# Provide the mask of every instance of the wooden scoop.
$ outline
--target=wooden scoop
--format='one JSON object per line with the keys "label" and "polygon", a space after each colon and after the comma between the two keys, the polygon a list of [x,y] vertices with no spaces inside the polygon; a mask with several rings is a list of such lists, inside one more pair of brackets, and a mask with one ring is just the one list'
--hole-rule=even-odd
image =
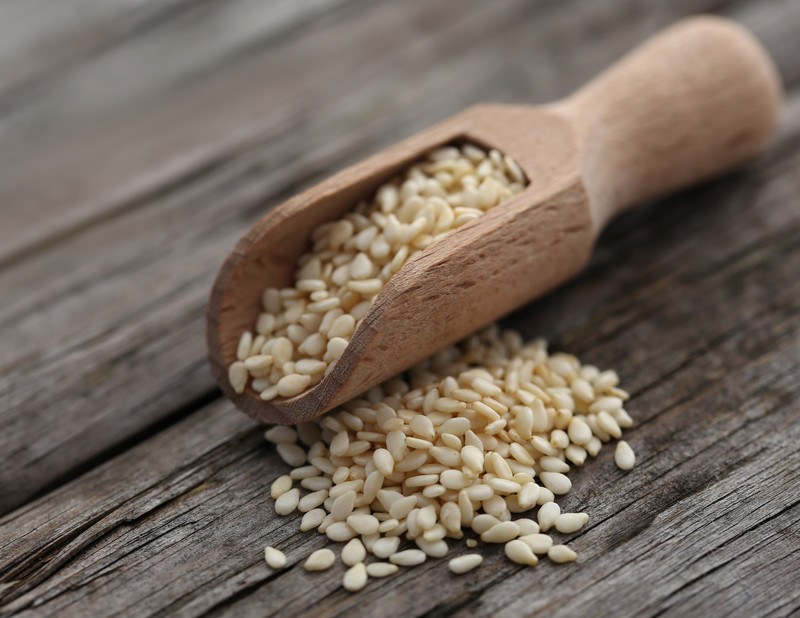
{"label": "wooden scoop", "polygon": [[[774,130],[780,105],[780,83],[773,65],[757,41],[736,23],[716,17],[696,17],[679,22],[640,47],[567,99],[542,107],[490,104],[475,106],[341,172],[268,212],[247,232],[224,263],[214,285],[207,313],[207,337],[212,370],[224,393],[241,409],[264,423],[304,422],[354,397],[548,291],[575,275],[587,262],[598,234],[613,216],[630,206],[729,170],[758,154]],[[317,385],[295,398],[264,402],[251,387],[237,395],[228,383],[227,368],[235,359],[240,333],[254,328],[264,288],[291,286],[296,259],[308,248],[311,230],[321,223],[339,218],[391,177],[438,146],[465,141],[496,149],[515,158],[530,182],[522,192],[455,231],[408,262],[389,280],[331,372]]]}

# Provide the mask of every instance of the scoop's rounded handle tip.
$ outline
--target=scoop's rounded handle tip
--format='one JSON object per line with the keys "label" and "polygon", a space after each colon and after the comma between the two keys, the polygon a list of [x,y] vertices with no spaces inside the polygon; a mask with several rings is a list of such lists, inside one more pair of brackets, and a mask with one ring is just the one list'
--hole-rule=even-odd
{"label": "scoop's rounded handle tip", "polygon": [[566,100],[554,106],[554,110],[570,119],[576,129],[581,149],[581,165],[591,201],[597,232],[615,214],[634,203],[655,197],[727,171],[752,158],[764,148],[776,128],[782,100],[780,77],[770,57],[753,35],[740,25],[726,18],[704,15],[687,18],[676,23],[628,54]]}

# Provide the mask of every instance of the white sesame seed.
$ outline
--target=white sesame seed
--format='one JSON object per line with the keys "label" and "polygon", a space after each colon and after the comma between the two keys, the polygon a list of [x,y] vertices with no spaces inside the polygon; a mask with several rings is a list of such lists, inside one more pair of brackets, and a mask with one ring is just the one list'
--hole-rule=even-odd
{"label": "white sesame seed", "polygon": [[271,496],[273,500],[275,500],[282,495],[292,489],[293,482],[290,476],[286,475],[282,475],[275,480],[271,485]]}
{"label": "white sesame seed", "polygon": [[479,554],[472,553],[474,554],[467,554],[451,559],[448,563],[448,567],[451,572],[455,574],[464,574],[478,567],[483,562],[483,557]]}
{"label": "white sesame seed", "polygon": [[235,361],[229,366],[228,373],[228,379],[235,392],[239,394],[243,393],[247,385],[248,375],[247,369],[244,363],[240,361]]}
{"label": "white sesame seed", "polygon": [[266,546],[264,553],[266,563],[273,569],[281,569],[287,564],[287,558],[283,552],[271,546]]}
{"label": "white sesame seed", "polygon": [[404,497],[394,502],[389,510],[390,515],[394,518],[399,520],[404,519],[417,504],[417,499],[415,495]]}
{"label": "white sesame seed", "polygon": [[325,517],[326,513],[322,508],[315,508],[305,513],[301,519],[300,530],[305,532],[316,528],[321,524]]}
{"label": "white sesame seed", "polygon": [[491,499],[494,495],[494,490],[492,486],[483,484],[476,484],[465,488],[464,491],[472,501],[485,501]]}
{"label": "white sesame seed", "polygon": [[535,435],[531,440],[531,444],[535,449],[544,455],[554,456],[558,454],[558,450],[553,446],[552,446],[548,440],[539,435]]}
{"label": "white sesame seed", "polygon": [[[265,376],[273,363],[274,358],[270,355],[265,355],[258,353],[254,355],[250,356],[244,360],[244,367],[252,376]],[[263,340],[263,336],[260,336],[253,344],[260,352],[261,347],[257,345]]]}
{"label": "white sesame seed", "polygon": [[548,558],[552,561],[558,563],[563,563],[575,561],[577,558],[577,554],[571,549],[565,545],[554,545],[547,551]]}
{"label": "white sesame seed", "polygon": [[598,413],[602,411],[611,412],[615,411],[621,408],[623,403],[619,397],[613,397],[607,396],[605,397],[601,397],[595,400],[588,408],[590,413]]}
{"label": "white sesame seed", "polygon": [[467,477],[460,470],[447,470],[440,474],[439,480],[442,485],[448,489],[457,490],[465,488],[471,485],[471,479]]}
{"label": "white sesame seed", "polygon": [[333,524],[332,522],[326,527],[325,532],[329,539],[339,542],[343,542],[348,541],[356,535],[355,531],[344,521],[337,521],[332,517]]}
{"label": "white sesame seed", "polygon": [[394,537],[384,537],[375,542],[371,550],[374,555],[379,558],[388,558],[397,552],[400,542],[400,538],[396,536]]}
{"label": "white sesame seed", "polygon": [[300,483],[302,487],[310,491],[314,492],[330,488],[333,484],[330,478],[322,476],[303,478]]}
{"label": "white sesame seed", "polygon": [[311,379],[309,375],[297,374],[290,374],[281,378],[277,384],[278,395],[282,397],[292,397],[299,394],[305,390],[310,383]]}
{"label": "white sesame seed", "polygon": [[323,519],[319,526],[318,525],[317,531],[321,534],[326,534],[329,527],[334,523],[333,516],[327,513]]}
{"label": "white sesame seed", "polygon": [[356,497],[356,492],[352,490],[348,490],[335,498],[331,507],[330,511],[336,521],[345,521],[354,508]]}
{"label": "white sesame seed", "polygon": [[537,520],[541,531],[545,532],[554,526],[556,519],[560,514],[560,508],[558,504],[554,502],[547,502],[540,507],[537,513]]}
{"label": "white sesame seed", "polygon": [[478,534],[482,534],[497,524],[501,523],[499,519],[487,513],[483,513],[475,516],[472,520],[471,528]]}
{"label": "white sesame seed", "polygon": [[521,536],[534,534],[539,533],[539,526],[536,522],[531,519],[525,518],[520,518],[513,521],[519,527],[519,533]]}
{"label": "white sesame seed", "polygon": [[537,504],[541,506],[549,502],[553,502],[555,499],[555,494],[550,490],[545,487],[539,486],[539,495],[537,499]]}
{"label": "white sesame seed", "polygon": [[354,592],[362,589],[366,584],[368,580],[367,568],[363,562],[350,567],[343,577],[343,587],[349,591]]}
{"label": "white sesame seed", "polygon": [[492,382],[485,378],[477,377],[470,383],[473,389],[486,396],[494,396],[502,394],[502,390]]}
{"label": "white sesame seed", "polygon": [[388,557],[391,563],[401,566],[413,566],[421,564],[426,561],[427,555],[421,550],[410,549],[394,553]]}
{"label": "white sesame seed", "polygon": [[367,535],[377,533],[379,530],[380,523],[377,518],[370,514],[366,513],[353,513],[346,518],[348,525],[359,534]]}
{"label": "white sesame seed", "polygon": [[379,472],[385,476],[389,476],[394,470],[394,459],[389,451],[384,448],[379,448],[372,454],[372,460]]}
{"label": "white sesame seed", "polygon": [[621,430],[616,420],[607,412],[604,410],[597,413],[597,421],[598,427],[611,436],[618,439],[621,435]]}
{"label": "white sesame seed", "polygon": [[294,468],[301,466],[306,462],[307,453],[301,446],[293,443],[280,443],[276,445],[276,450],[283,461]]}
{"label": "white sesame seed", "polygon": [[481,540],[490,543],[504,543],[519,536],[519,528],[515,522],[511,521],[503,521],[493,526],[481,534]]}
{"label": "white sesame seed", "polygon": [[415,542],[419,548],[421,550],[428,556],[436,558],[441,558],[445,556],[449,550],[447,543],[443,540],[435,540],[429,541],[423,538],[416,538]]}
{"label": "white sesame seed", "polygon": [[324,548],[315,551],[308,557],[304,564],[304,569],[311,572],[316,571],[321,571],[326,570],[332,566],[335,560],[335,555],[330,549]]}
{"label": "white sesame seed", "polygon": [[506,556],[513,562],[524,565],[534,566],[538,563],[538,559],[534,553],[528,545],[519,539],[514,539],[505,544],[504,549]]}
{"label": "white sesame seed", "polygon": [[348,566],[353,566],[364,561],[366,557],[366,550],[361,540],[357,538],[353,538],[345,545],[341,552],[341,558],[343,563]]}
{"label": "white sesame seed", "polygon": [[275,444],[286,443],[297,443],[297,433],[295,429],[289,426],[283,425],[276,425],[265,431],[264,438],[268,441]]}
{"label": "white sesame seed", "polygon": [[244,361],[248,356],[252,347],[253,337],[251,332],[246,331],[241,334],[237,348],[237,359],[240,361]]}
{"label": "white sesame seed", "polygon": [[295,364],[295,371],[300,374],[312,376],[319,373],[324,372],[328,365],[324,361],[312,359],[300,359]]}
{"label": "white sesame seed", "polygon": [[324,489],[307,494],[300,499],[298,503],[298,510],[301,512],[306,513],[322,505],[328,496],[328,490]]}
{"label": "white sesame seed", "polygon": [[547,472],[543,471],[540,475],[540,478],[544,485],[556,495],[562,495],[568,493],[571,488],[571,482],[567,476],[558,472]]}
{"label": "white sesame seed", "polygon": [[540,488],[535,482],[528,482],[523,484],[517,495],[517,499],[520,506],[524,508],[530,508],[536,503],[540,492]]}
{"label": "white sesame seed", "polygon": [[522,536],[518,539],[527,544],[535,554],[539,554],[541,555],[546,554],[553,545],[553,541],[551,537],[545,534],[537,533],[534,533]]}
{"label": "white sesame seed", "polygon": [[565,474],[570,471],[570,466],[565,462],[555,457],[546,456],[538,459],[538,464],[543,471],[554,472]]}
{"label": "white sesame seed", "polygon": [[635,464],[635,454],[633,450],[626,441],[620,440],[617,444],[615,451],[615,462],[618,467],[623,470],[631,470]]}
{"label": "white sesame seed", "polygon": [[489,481],[490,486],[495,492],[508,494],[512,493],[516,493],[522,488],[519,484],[511,480],[499,478],[494,478]]}
{"label": "white sesame seed", "polygon": [[385,562],[374,562],[366,566],[368,576],[374,578],[383,578],[395,574],[399,571],[399,567],[397,565]]}
{"label": "white sesame seed", "polygon": [[562,513],[557,516],[554,524],[556,529],[560,532],[566,534],[575,532],[584,526],[588,522],[589,518],[588,514],[584,513]]}
{"label": "white sesame seed", "polygon": [[588,403],[594,400],[594,392],[590,383],[586,380],[582,378],[577,378],[572,381],[571,387],[575,397],[584,402]]}
{"label": "white sesame seed", "polygon": [[295,488],[288,491],[279,496],[275,501],[275,505],[274,507],[277,514],[284,516],[288,515],[295,511],[298,505],[300,497],[300,490]]}
{"label": "white sesame seed", "polygon": [[437,519],[437,512],[431,504],[420,509],[417,514],[416,523],[422,530],[427,530],[433,527],[436,523]]}

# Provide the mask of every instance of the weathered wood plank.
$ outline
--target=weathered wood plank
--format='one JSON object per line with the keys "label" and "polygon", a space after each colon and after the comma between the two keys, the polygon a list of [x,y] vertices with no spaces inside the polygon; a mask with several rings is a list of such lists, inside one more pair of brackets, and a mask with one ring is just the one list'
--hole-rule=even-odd
{"label": "weathered wood plank", "polygon": [[187,0],[145,0],[133,2],[126,0],[74,0],[69,3],[54,3],[38,0],[2,0],[0,7],[0,113],[6,113],[40,93],[41,85],[87,57],[143,28],[164,18],[165,14],[180,9],[182,5],[188,4]]}
{"label": "weathered wood plank", "polygon": [[[0,118],[0,159],[4,168],[0,194],[8,206],[0,238],[0,262],[48,239],[75,229],[104,214],[118,210],[166,185],[211,165],[219,157],[280,124],[286,118],[289,98],[297,95],[310,71],[299,70],[297,54],[309,54],[308,43],[294,45],[296,52],[286,53],[284,35],[326,13],[345,0],[316,0],[309,2],[238,0],[234,2],[187,3],[186,10],[161,11],[160,18],[127,38],[121,26],[120,41],[65,71],[55,70],[47,82],[36,87],[40,94],[27,99]],[[267,123],[259,121],[264,109],[274,110]],[[271,43],[283,40],[284,44],[273,48]],[[45,189],[40,179],[48,178]]]}
{"label": "weathered wood plank", "polygon": [[[635,393],[630,408],[639,422],[629,435],[639,454],[639,466],[627,475],[615,469],[609,449],[574,476],[574,489],[564,500],[565,508],[589,511],[592,523],[571,541],[583,558],[575,568],[544,563],[532,571],[508,564],[499,548],[490,549],[480,572],[454,579],[440,560],[375,583],[356,596],[339,589],[342,568],[311,576],[299,567],[308,552],[327,544],[321,535],[297,535],[297,518],[276,518],[267,495],[267,483],[284,469],[271,448],[261,443],[258,431],[225,403],[215,404],[42,499],[4,518],[1,524],[4,613],[41,616],[84,612],[149,614],[176,610],[186,615],[217,614],[294,616],[310,611],[322,616],[357,612],[362,615],[516,614],[538,609],[561,617],[591,612],[651,615],[693,607],[710,615],[787,614],[800,606],[795,584],[798,542],[791,530],[800,518],[800,489],[794,481],[800,458],[794,445],[800,437],[800,387],[795,374],[800,355],[800,283],[794,275],[800,266],[796,218],[791,227],[767,228],[719,269],[700,245],[684,246],[683,266],[657,298],[610,341],[587,342],[586,359],[612,361]],[[292,567],[277,576],[262,565],[261,550],[267,542],[287,550]],[[511,323],[550,327],[548,306],[538,304],[512,318]],[[664,240],[642,237],[630,241],[635,252],[679,234],[682,226],[675,218],[663,226]],[[748,566],[760,575],[740,595],[723,594]],[[554,303],[585,305],[582,285],[555,293]],[[767,203],[726,204],[718,218],[740,207],[758,218]],[[642,268],[667,268],[655,252],[645,252]],[[794,177],[792,161],[769,184]],[[620,302],[635,304],[638,291],[620,295]],[[693,324],[683,341],[674,324]],[[695,210],[700,220],[691,223],[711,225],[714,218]],[[772,596],[767,581],[787,593]],[[701,283],[704,298],[694,303]],[[694,193],[706,198],[712,187]]]}
{"label": "weathered wood plank", "polygon": [[[477,99],[546,100],[563,94],[662,23],[637,13],[617,24],[628,4],[599,7],[572,15],[568,6],[550,5],[541,13],[511,1],[506,12],[478,9],[454,20],[448,4],[414,4],[411,12],[388,7],[363,8],[347,19],[309,27],[306,35],[280,43],[281,63],[257,53],[223,78],[212,72],[203,87],[219,87],[220,81],[254,79],[257,62],[266,62],[277,83],[290,83],[289,93],[296,98],[306,82],[289,71],[316,58],[311,50],[343,50],[338,70],[312,87],[328,102],[308,118],[306,108],[288,114],[289,95],[257,121],[274,126],[289,122],[275,134],[237,135],[232,152],[213,144],[220,161],[177,186],[165,188],[133,209],[58,240],[0,273],[0,289],[8,303],[0,308],[0,395],[3,399],[1,449],[12,454],[12,467],[0,474],[0,510],[6,510],[64,478],[161,419],[174,417],[214,391],[204,360],[201,314],[213,271],[246,224],[265,207],[327,171],[409,133]],[[344,69],[362,57],[363,37],[388,43],[376,50],[368,71],[351,75]],[[779,61],[791,78],[793,44],[775,44]],[[780,42],[788,19],[766,21],[762,29]],[[437,52],[437,63],[429,63],[430,48],[421,52],[398,41],[416,37]],[[658,17],[665,22],[706,4],[686,3]],[[596,29],[608,29],[604,44],[592,43],[588,55],[583,44]],[[599,283],[595,287],[608,299],[616,290]],[[198,118],[209,120],[219,106],[199,112]],[[426,23],[434,34],[418,34],[417,23]],[[83,175],[91,171],[90,158],[83,160]],[[416,88],[401,90],[397,86],[412,81]],[[357,98],[344,96],[351,90],[361,91]],[[172,135],[167,125],[157,136]],[[180,90],[178,102],[190,95]]]}

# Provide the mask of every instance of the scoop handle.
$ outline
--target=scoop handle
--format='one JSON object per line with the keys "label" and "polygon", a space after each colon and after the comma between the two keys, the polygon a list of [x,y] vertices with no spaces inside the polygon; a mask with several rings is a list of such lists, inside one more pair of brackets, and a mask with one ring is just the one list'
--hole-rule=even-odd
{"label": "scoop handle", "polygon": [[781,86],[777,72],[767,53],[747,30],[730,20],[711,16],[697,16],[677,22],[624,57],[568,98],[553,106],[553,110],[569,119],[576,129],[585,184],[590,198],[596,233],[612,217],[632,204],[655,197],[734,168],[762,150],[775,128],[781,101]]}

